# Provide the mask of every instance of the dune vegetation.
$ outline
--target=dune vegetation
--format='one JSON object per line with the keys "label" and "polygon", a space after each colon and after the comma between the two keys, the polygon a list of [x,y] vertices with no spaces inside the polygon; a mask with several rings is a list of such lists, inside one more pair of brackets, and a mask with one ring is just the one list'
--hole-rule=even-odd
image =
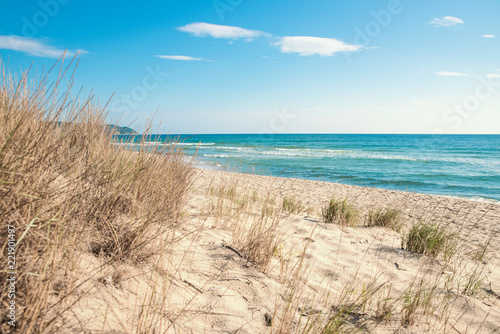
{"label": "dune vegetation", "polygon": [[[0,159],[1,163],[0,204],[0,215],[3,227],[0,233],[3,240],[7,240],[7,225],[15,231],[16,287],[15,301],[16,309],[16,329],[22,333],[52,332],[75,324],[65,324],[65,317],[82,298],[93,291],[90,281],[99,280],[107,284],[119,284],[121,264],[140,265],[172,247],[171,231],[178,224],[192,175],[192,170],[174,143],[165,151],[152,153],[142,150],[131,152],[114,144],[105,122],[106,114],[92,97],[71,96],[71,83],[62,88],[73,65],[64,66],[61,61],[52,71],[59,71],[57,82],[46,82],[52,72],[47,72],[38,83],[29,81],[29,71],[17,79],[3,69],[0,93]],[[2,270],[2,300],[7,301],[6,271]],[[7,244],[3,242],[1,251],[6,252]],[[7,331],[10,327],[3,323],[2,330]],[[64,126],[59,123],[63,120],[68,123]]]}
{"label": "dune vegetation", "polygon": [[[74,62],[64,65],[62,60],[36,81],[28,70],[18,77],[3,68],[0,92],[0,191],[1,245],[3,254],[15,253],[15,265],[9,269],[5,261],[0,269],[2,306],[0,330],[4,333],[390,333],[492,333],[500,331],[500,271],[498,252],[499,205],[311,181],[197,169],[175,141],[155,146],[142,145],[151,127],[145,126],[134,150],[117,143],[108,127],[106,110],[91,96],[72,95]],[[11,300],[15,301],[15,327],[8,307]],[[14,274],[15,284],[8,280]],[[48,81],[55,74],[55,82]]]}

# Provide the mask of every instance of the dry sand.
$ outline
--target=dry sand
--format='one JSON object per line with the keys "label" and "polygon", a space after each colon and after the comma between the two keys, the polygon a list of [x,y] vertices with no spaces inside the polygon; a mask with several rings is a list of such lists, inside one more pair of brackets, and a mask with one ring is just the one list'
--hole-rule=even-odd
{"label": "dry sand", "polygon": [[[139,269],[123,268],[120,286],[101,284],[90,302],[81,304],[89,319],[100,310],[106,309],[106,322],[118,332],[128,332],[137,325],[130,320],[140,299],[168,295],[167,302],[156,309],[147,310],[156,321],[155,329],[148,325],[151,332],[186,333],[288,333],[311,321],[317,325],[344,305],[365,304],[348,312],[344,317],[349,324],[342,329],[355,328],[374,333],[491,333],[500,331],[500,292],[499,244],[500,205],[461,199],[352,186],[331,183],[241,174],[198,169],[185,212],[185,220],[179,224],[175,246],[170,254],[160,257],[153,265],[161,280],[146,278]],[[400,233],[382,227],[363,227],[364,217],[370,208],[390,208],[402,209],[402,219],[408,227],[414,222],[422,219],[439,222],[461,237],[459,254],[448,262],[402,250]],[[275,204],[269,220],[279,238],[268,267],[262,268],[245,259],[242,233],[258,221],[263,203]],[[352,228],[321,222],[321,208],[327,204],[332,195],[340,199],[347,197],[359,211],[358,227]],[[402,320],[403,296],[421,291],[421,298],[427,302],[405,321]],[[474,271],[481,272],[481,289],[473,296],[460,294]],[[305,208],[300,214],[290,214],[280,211],[283,196],[292,197]],[[481,262],[471,259],[479,247],[491,239],[485,258]],[[88,330],[108,327],[94,321],[85,325]],[[362,296],[371,288],[378,289],[369,299]],[[384,306],[393,310],[391,315],[384,314]],[[378,319],[377,315],[386,315],[386,319]],[[167,276],[169,283],[160,283]],[[434,292],[428,302],[429,291]]]}
{"label": "dry sand", "polygon": [[[187,258],[192,265],[181,273],[183,281],[190,283],[185,288],[185,299],[195,295],[196,300],[190,305],[192,312],[207,312],[192,324],[194,332],[259,333],[266,332],[265,313],[277,318],[284,317],[280,308],[288,293],[283,274],[283,263],[300,257],[302,250],[307,247],[302,273],[308,278],[300,286],[302,290],[293,307],[309,308],[316,311],[324,311],[325,305],[337,302],[340,294],[351,284],[355,291],[375,279],[379,285],[385,284],[379,293],[388,293],[396,299],[422,278],[431,282],[453,276],[457,286],[465,284],[460,275],[467,276],[476,266],[484,273],[483,286],[500,293],[500,272],[497,251],[500,239],[497,233],[500,221],[500,205],[461,199],[352,186],[331,183],[202,170],[198,170],[194,191],[198,195],[191,200],[189,210],[190,222],[186,226],[196,227],[202,221],[205,229],[197,235],[196,243],[190,244]],[[279,207],[284,196],[293,197],[310,212],[299,214],[281,214],[278,219],[281,230],[285,236],[270,268],[264,273],[243,258],[233,250],[223,246],[234,244],[235,226],[230,220],[239,220],[244,224],[251,224],[252,218],[237,216],[217,218],[207,203],[210,199],[208,194],[221,185],[232,190],[236,197],[268,196],[274,199]],[[403,220],[409,223],[421,219],[439,221],[466,240],[461,251],[463,262],[446,264],[442,261],[402,250],[400,234],[389,229],[372,227],[341,228],[337,225],[322,223],[320,209],[327,204],[332,195],[340,199],[347,197],[360,211],[360,225],[364,224],[363,217],[370,208],[397,208],[403,210]],[[402,327],[397,316],[386,323],[372,323],[368,330],[381,333],[406,332],[469,332],[474,333],[481,326],[480,332],[489,333],[500,328],[500,308],[494,294],[482,290],[474,297],[457,294],[447,301],[452,305],[445,311],[448,324],[443,328],[443,322],[430,317],[416,320],[409,328]],[[467,254],[474,252],[481,243],[485,243],[490,235],[492,238],[486,259],[482,263],[468,259]],[[365,311],[368,318],[371,312]],[[300,313],[298,308],[292,312]]]}

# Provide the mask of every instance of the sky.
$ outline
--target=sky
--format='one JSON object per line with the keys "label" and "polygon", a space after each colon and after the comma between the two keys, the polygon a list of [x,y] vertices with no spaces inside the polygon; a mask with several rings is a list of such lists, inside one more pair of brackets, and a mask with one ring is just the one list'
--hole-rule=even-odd
{"label": "sky", "polygon": [[12,71],[51,66],[64,51],[79,59],[75,84],[77,90],[82,86],[104,103],[113,97],[107,108],[109,120],[139,129],[153,118],[154,132],[178,134],[231,133],[454,133],[500,134],[500,0],[461,1],[383,0],[336,1],[330,0],[226,0],[132,1],[20,0],[3,2],[0,14],[0,56]]}

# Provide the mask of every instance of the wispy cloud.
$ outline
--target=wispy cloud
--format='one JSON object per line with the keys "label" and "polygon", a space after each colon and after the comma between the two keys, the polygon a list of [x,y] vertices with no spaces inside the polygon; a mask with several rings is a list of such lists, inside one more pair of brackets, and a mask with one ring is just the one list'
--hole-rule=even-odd
{"label": "wispy cloud", "polygon": [[[8,36],[4,35],[0,35],[0,49],[4,49],[22,52],[38,57],[53,58],[57,58],[61,56],[65,51],[65,50],[54,47],[46,44],[44,40],[32,38],[18,36],[12,35]],[[84,50],[78,50],[76,51],[66,51],[66,56],[74,56],[77,52],[81,54],[88,52]]]}
{"label": "wispy cloud", "polygon": [[491,34],[485,34],[480,37],[489,38],[495,38],[495,35]]}
{"label": "wispy cloud", "polygon": [[491,74],[487,74],[486,77],[489,78],[496,79],[500,78],[500,74],[494,73],[489,73]]}
{"label": "wispy cloud", "polygon": [[470,74],[454,72],[440,71],[442,72],[437,72],[435,73],[439,76],[458,76],[462,77],[466,76],[470,76]]}
{"label": "wispy cloud", "polygon": [[282,37],[278,41],[273,44],[279,46],[282,53],[297,53],[302,56],[318,55],[325,56],[331,56],[339,52],[351,52],[360,50],[363,46],[344,43],[343,41],[332,38],[311,37],[305,36],[288,36]]}
{"label": "wispy cloud", "polygon": [[204,59],[202,58],[197,58],[188,56],[176,55],[157,55],[154,57],[157,57],[163,59],[177,60],[186,61],[201,61]]}
{"label": "wispy cloud", "polygon": [[182,27],[176,28],[180,31],[186,32],[198,37],[205,37],[210,36],[215,38],[236,39],[244,38],[248,39],[252,39],[263,36],[268,36],[269,34],[261,31],[251,30],[233,26],[229,26],[212,24],[199,22],[195,22]]}
{"label": "wispy cloud", "polygon": [[434,18],[430,23],[436,26],[437,27],[451,27],[456,26],[460,24],[464,24],[464,21],[459,18],[451,16],[444,16],[446,17],[438,18]]}

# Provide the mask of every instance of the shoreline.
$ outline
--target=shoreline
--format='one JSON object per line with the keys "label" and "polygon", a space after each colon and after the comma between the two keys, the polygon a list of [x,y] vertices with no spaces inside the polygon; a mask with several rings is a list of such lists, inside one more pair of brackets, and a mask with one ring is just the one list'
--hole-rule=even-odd
{"label": "shoreline", "polygon": [[[478,201],[466,198],[407,192],[366,187],[327,182],[281,177],[247,174],[235,172],[201,169],[195,167],[197,178],[201,178],[202,183],[220,182],[233,185],[236,192],[247,194],[256,191],[260,192],[272,190],[275,194],[278,201],[282,200],[286,197],[293,197],[305,207],[315,208],[315,215],[311,215],[320,220],[321,210],[333,197],[338,200],[346,199],[355,206],[361,215],[366,217],[369,211],[373,209],[391,208],[400,210],[405,220],[409,222],[428,220],[447,225],[474,227],[478,222],[494,230],[500,222],[500,203]],[[483,239],[479,234],[477,240]]]}
{"label": "shoreline", "polygon": [[[426,296],[436,309],[440,307],[447,312],[443,319],[439,319],[440,312],[414,321],[419,323],[411,328],[411,333],[443,332],[440,324],[449,322],[462,334],[472,328],[478,332],[492,332],[498,325],[500,314],[495,297],[500,288],[498,246],[500,242],[500,205],[464,199],[356,186],[335,183],[211,170],[195,168],[193,191],[196,195],[188,205],[191,229],[206,227],[201,244],[209,254],[200,259],[200,249],[192,253],[197,269],[202,268],[204,273],[210,271],[208,262],[220,266],[220,258],[227,256],[225,271],[231,273],[208,289],[221,285],[224,292],[240,299],[217,309],[218,313],[237,314],[246,319],[235,323],[234,328],[251,323],[246,329],[259,324],[262,329],[252,332],[265,332],[262,322],[241,311],[253,306],[252,300],[257,300],[258,309],[270,310],[270,314],[280,316],[280,306],[273,302],[283,290],[283,268],[293,268],[297,260],[302,261],[306,280],[296,287],[301,291],[293,305],[300,311],[304,304],[318,311],[330,306],[327,295],[338,299],[354,291],[362,291],[371,284],[379,285],[384,300],[394,302],[394,321],[373,324],[373,333],[409,333],[410,329],[397,315],[404,317],[403,303],[415,292]],[[446,233],[453,258],[426,256],[405,248],[403,242],[412,228],[421,224],[425,226],[436,226]],[[323,213],[333,195],[339,202],[345,198],[356,214],[353,225],[342,225],[323,220]],[[268,250],[273,255],[265,275],[256,273],[244,255],[250,245],[257,243],[257,252],[265,252],[269,236],[277,237],[277,246]],[[367,218],[372,210],[379,211],[398,210],[401,224],[400,230],[370,225]],[[468,294],[462,289],[479,273],[481,277],[473,294]],[[204,282],[204,276],[194,269],[189,280],[200,287]],[[260,234],[257,239],[252,238],[254,231],[274,231]],[[244,285],[233,277],[248,279],[249,285]],[[455,288],[454,301],[450,303],[451,289]],[[215,248],[225,253],[210,254]],[[248,293],[247,286],[259,287]],[[286,198],[293,208],[285,207]],[[263,299],[263,295],[270,295],[276,298]],[[243,260],[241,264],[235,263],[234,258]],[[484,255],[478,260],[475,253]],[[423,307],[419,312],[429,312]]]}
{"label": "shoreline", "polygon": [[[344,183],[328,181],[329,180],[314,180],[302,178],[282,176],[278,176],[258,174],[249,174],[245,172],[230,170],[220,165],[210,165],[210,162],[200,160],[195,156],[193,162],[193,167],[197,169],[229,173],[233,173],[247,175],[254,175],[272,178],[277,178],[293,180],[300,180],[304,181],[317,182],[340,185],[365,189],[376,189],[381,191],[396,192],[404,194],[413,194],[433,196],[452,199],[469,201],[490,204],[500,206],[500,200],[498,200],[486,197],[474,196],[466,196],[428,193],[412,191],[394,190],[370,186],[355,185]],[[188,158],[192,160],[192,157]]]}

